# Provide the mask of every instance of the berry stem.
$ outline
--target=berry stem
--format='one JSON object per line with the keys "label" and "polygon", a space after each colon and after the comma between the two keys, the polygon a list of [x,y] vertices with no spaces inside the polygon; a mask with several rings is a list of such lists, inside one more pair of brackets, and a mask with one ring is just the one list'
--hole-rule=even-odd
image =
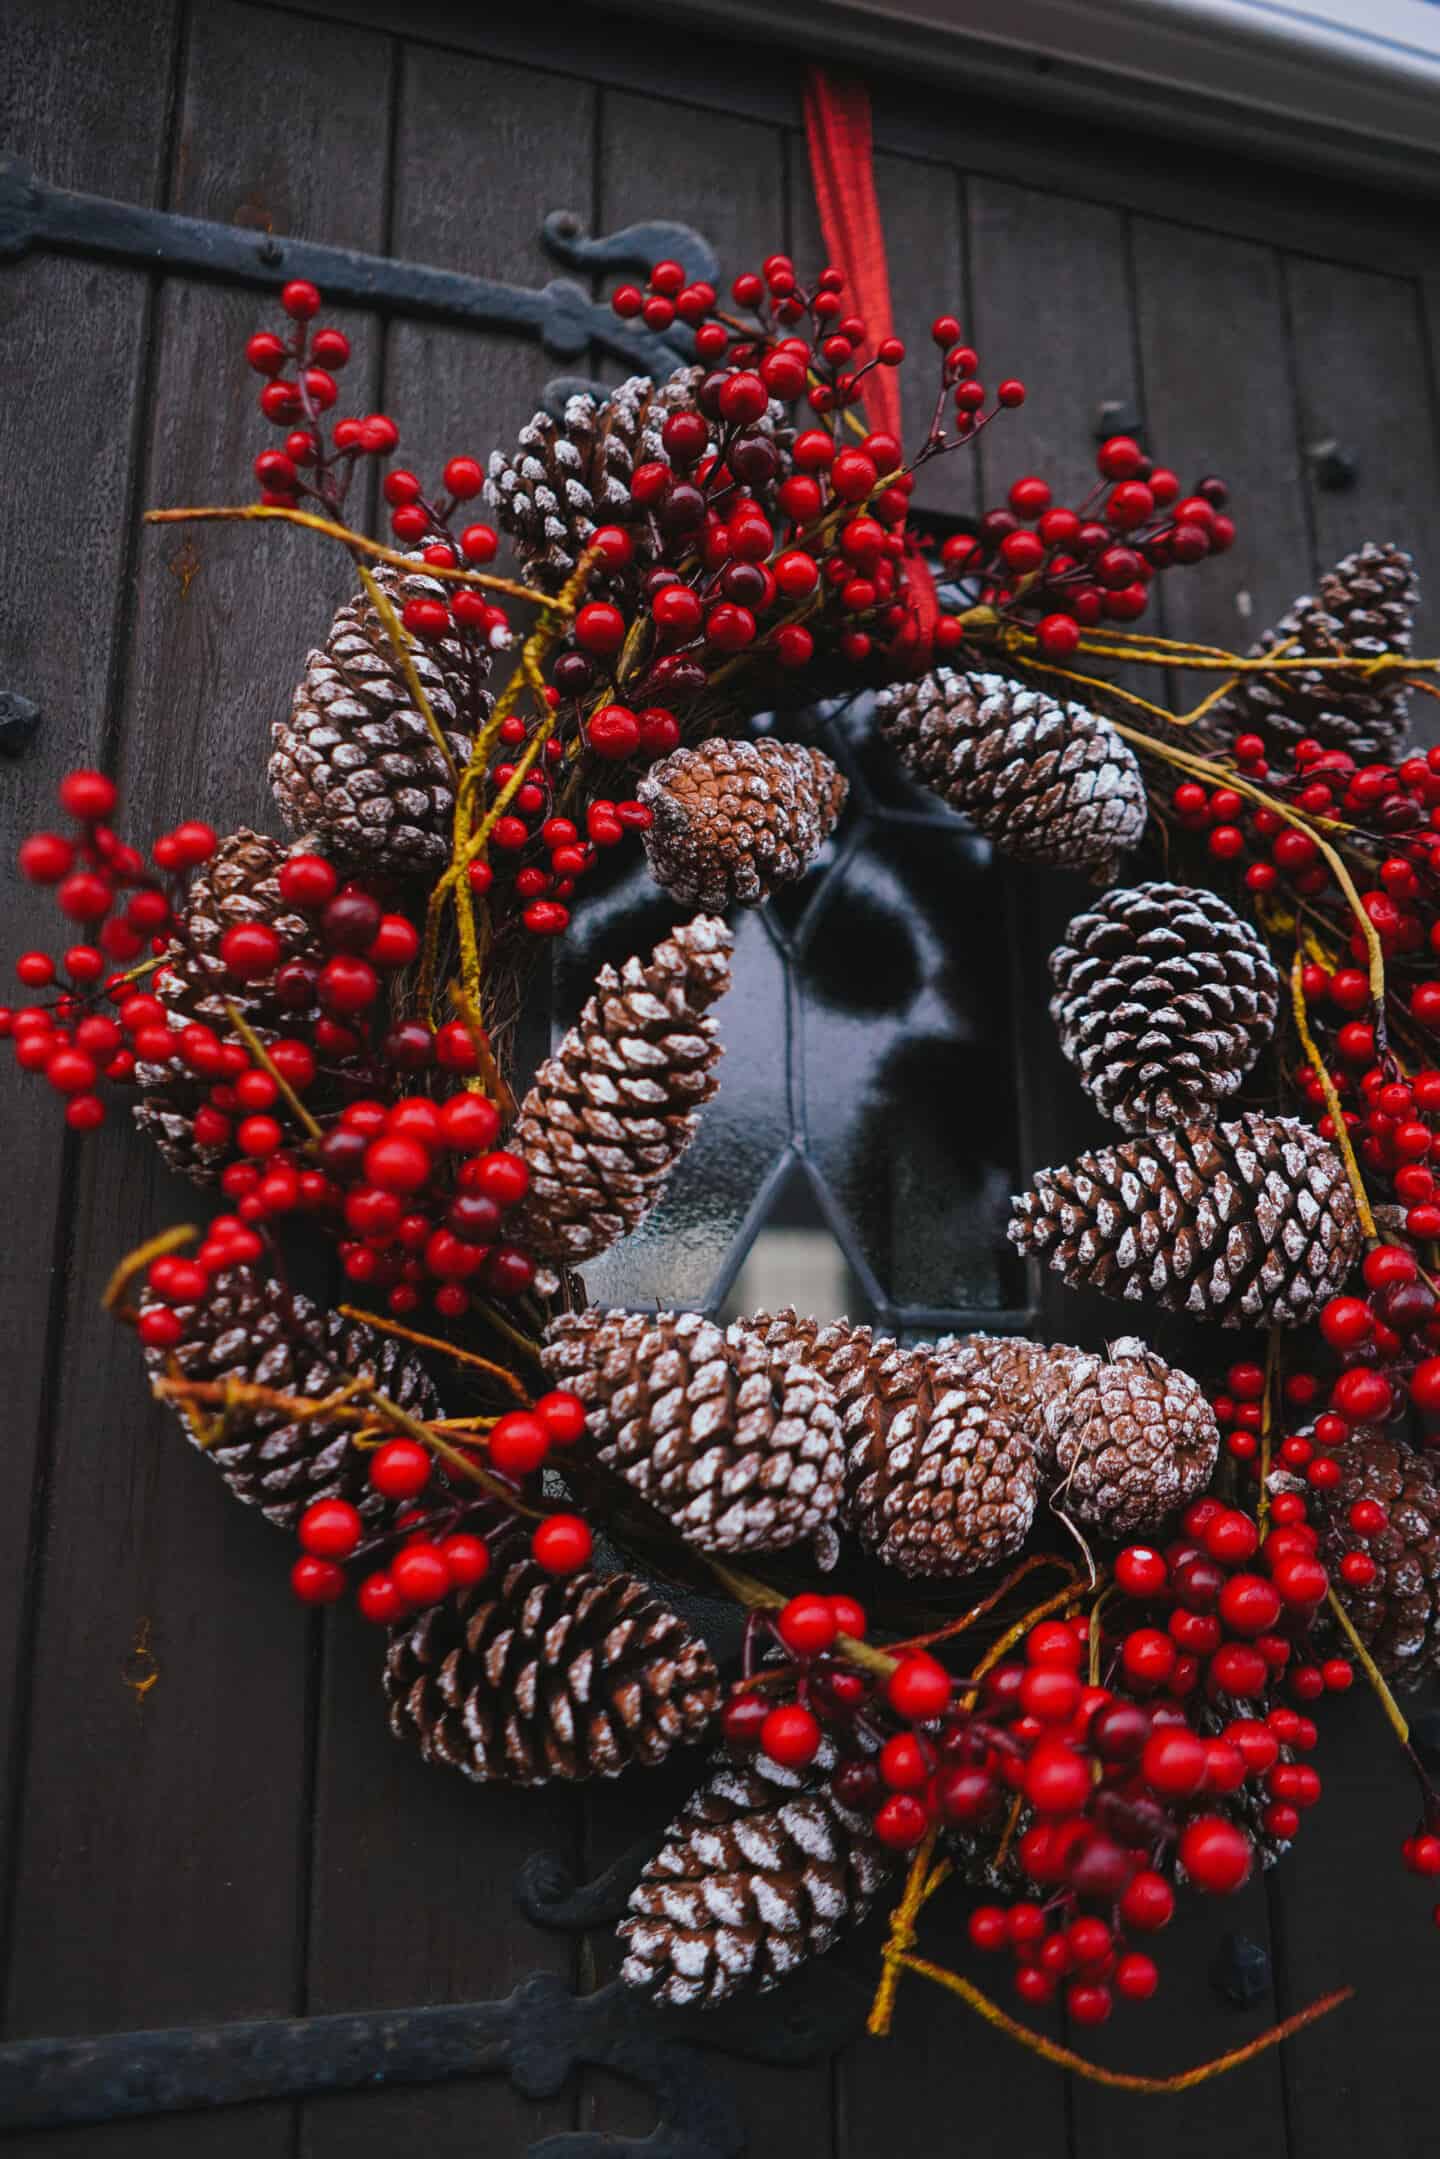
{"label": "berry stem", "polygon": [[444,1354],[460,1364],[479,1370],[503,1383],[525,1409],[531,1407],[531,1398],[517,1375],[509,1369],[459,1345],[410,1328],[387,1316],[346,1304],[336,1307],[343,1316],[363,1323],[417,1346]]}
{"label": "berry stem", "polygon": [[1327,1600],[1336,1619],[1346,1637],[1402,1746],[1410,1752],[1410,1736],[1409,1727],[1388,1685],[1346,1611],[1335,1590],[1332,1586],[1327,1593]]}
{"label": "berry stem", "polygon": [[458,785],[458,768],[415,667],[411,647],[413,641],[405,630],[393,605],[365,564],[357,560],[356,566],[367,594],[380,617],[388,640],[402,671],[408,688],[447,767],[453,785]]}
{"label": "berry stem", "polygon": [[[154,508],[143,513],[145,522],[222,521],[278,521],[296,524],[338,540],[351,549],[412,572],[416,566],[414,556],[372,539],[340,523],[311,512],[274,505],[252,504],[248,505]],[[563,605],[563,598],[550,598],[520,583],[483,572],[426,563],[425,575],[495,591],[536,606],[554,609]]]}
{"label": "berry stem", "polygon": [[866,2031],[871,2037],[886,2037],[890,2032],[901,1967],[916,1942],[915,1923],[927,1893],[927,1882],[939,1832],[939,1823],[932,1824],[915,1853],[900,1901],[892,1912],[890,1931],[882,1952],[882,1972],[867,2020]]}
{"label": "berry stem", "polygon": [[[101,1305],[106,1312],[116,1312],[128,1284],[156,1258],[180,1248],[197,1237],[200,1233],[194,1224],[175,1225],[135,1248],[122,1259],[112,1273],[102,1294]],[[118,1315],[129,1319],[134,1317],[127,1311]]]}
{"label": "berry stem", "polygon": [[226,999],[226,1009],[229,1019],[257,1064],[269,1075],[293,1115],[313,1143],[323,1138],[322,1129],[275,1064],[266,1049],[233,1000]]}

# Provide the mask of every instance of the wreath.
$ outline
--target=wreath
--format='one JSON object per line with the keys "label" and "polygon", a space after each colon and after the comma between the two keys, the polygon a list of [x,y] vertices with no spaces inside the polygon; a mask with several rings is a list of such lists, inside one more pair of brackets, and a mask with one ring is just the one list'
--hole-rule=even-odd
{"label": "wreath", "polygon": [[[1061,1996],[1073,2029],[1156,1990],[1155,1944],[1182,1893],[1223,1897],[1287,1850],[1319,1795],[1320,1705],[1361,1673],[1378,1693],[1420,1788],[1405,1864],[1440,1876],[1440,1809],[1395,1693],[1440,1665],[1440,1315],[1436,1315],[1440,752],[1405,752],[1405,706],[1440,664],[1410,656],[1414,568],[1394,546],[1361,546],[1245,657],[1138,629],[1157,583],[1231,545],[1224,483],[1183,484],[1123,434],[1101,444],[1092,493],[1071,507],[1032,474],[935,555],[910,529],[914,477],[1024,401],[1018,379],[988,387],[953,315],[935,320],[935,415],[915,452],[861,416],[871,377],[907,360],[898,338],[870,339],[834,268],[808,282],[778,253],[720,297],[667,260],[612,299],[619,315],[692,337],[694,364],[539,414],[488,466],[456,454],[433,482],[401,466],[390,415],[337,414],[349,343],[302,280],[245,350],[275,442],[256,457],[257,502],[149,514],[298,525],[349,550],[359,578],[274,728],[269,776],[287,840],[185,818],[143,852],[116,832],[113,782],[78,770],[59,789],[67,829],[34,832],[19,858],[79,941],[16,963],[30,1001],[0,1025],[79,1133],[101,1126],[115,1097],[220,1210],[132,1251],[105,1293],[191,1443],[298,1546],[289,1582],[307,1604],[354,1603],[384,1633],[383,1687],[394,1734],[479,1784],[615,1777],[702,1742],[714,1750],[638,1883],[622,1926],[624,1982],[663,2005],[702,2005],[777,1983],[896,1893],[871,2030],[886,2031],[904,1971],[939,1982],[1050,2059],[1140,2089],[1034,2031],[1027,2017]],[[847,779],[817,747],[738,731],[746,715],[864,689],[896,759],[1018,868],[1084,867],[1098,885],[1050,960],[1060,1045],[1117,1138],[1032,1180],[1008,1235],[1072,1284],[1253,1331],[1228,1369],[1197,1380],[1129,1334],[1099,1352],[994,1335],[911,1345],[783,1310],[735,1321],[587,1308],[580,1270],[646,1218],[715,1093],[732,939],[722,917],[805,875],[844,813]],[[580,1017],[519,1093],[517,1030],[535,968],[609,849],[641,845],[678,918],[654,948],[601,971]],[[969,1938],[1009,1969],[1017,2010],[918,1953],[919,1913],[949,1875],[987,1886]],[[743,1649],[726,1671],[670,1594],[698,1581],[743,1611]],[[1177,713],[1106,677],[1111,662],[1201,675],[1208,694]],[[346,521],[347,494],[378,467],[388,539]],[[1333,2006],[1334,1995],[1171,2087],[1227,2067]],[[1168,875],[1119,881],[1149,836]]]}

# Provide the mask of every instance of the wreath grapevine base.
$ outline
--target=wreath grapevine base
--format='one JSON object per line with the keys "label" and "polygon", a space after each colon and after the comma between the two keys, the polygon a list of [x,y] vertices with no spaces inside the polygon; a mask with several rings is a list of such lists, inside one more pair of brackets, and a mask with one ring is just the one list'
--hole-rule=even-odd
{"label": "wreath grapevine base", "polygon": [[[1440,1665],[1440,1317],[1436,1311],[1440,985],[1440,752],[1405,754],[1405,706],[1440,664],[1410,656],[1413,566],[1395,547],[1362,546],[1244,657],[1134,631],[1156,581],[1230,546],[1225,485],[1183,486],[1124,436],[1102,444],[1093,493],[1071,508],[1027,475],[932,567],[906,528],[915,473],[1024,401],[1016,379],[988,391],[954,317],[938,317],[935,417],[914,455],[861,419],[868,377],[907,356],[849,312],[839,272],[805,285],[778,254],[719,298],[664,261],[615,310],[692,336],[694,365],[535,417],[511,453],[450,459],[435,489],[398,464],[388,415],[332,417],[349,346],[303,281],[246,349],[277,444],[257,456],[258,503],[149,513],[298,524],[350,550],[360,579],[274,728],[270,775],[288,841],[184,820],[142,853],[116,833],[114,784],[82,770],[60,788],[69,830],[35,832],[20,857],[81,941],[17,961],[31,1003],[2,1019],[18,1061],[62,1095],[72,1130],[99,1127],[112,1092],[222,1210],[149,1241],[120,1265],[105,1301],[140,1336],[154,1389],[237,1494],[299,1540],[291,1587],[316,1605],[346,1597],[386,1633],[384,1689],[394,1733],[479,1783],[609,1777],[703,1740],[719,1749],[641,1876],[621,1928],[625,1984],[665,2005],[705,2005],[776,1984],[898,1890],[870,2029],[887,2031],[903,1971],[936,1981],[1046,2058],[1127,2089],[1179,2090],[1285,2037],[1344,1997],[1331,1996],[1237,2052],[1167,2081],[1100,2070],[1024,2021],[1060,1997],[1077,2030],[1156,1990],[1154,1943],[1182,1893],[1224,1896],[1287,1849],[1319,1795],[1317,1706],[1361,1672],[1378,1693],[1420,1788],[1407,1866],[1440,1877],[1440,1807],[1394,1694]],[[784,1310],[735,1322],[587,1309],[578,1270],[645,1219],[715,1092],[732,942],[722,915],[804,875],[844,812],[846,779],[818,749],[734,730],[780,697],[869,687],[895,756],[1020,867],[1083,866],[1103,885],[1051,959],[1059,1039],[1116,1140],[1033,1179],[1008,1234],[1073,1284],[1263,1332],[1208,1386],[1127,1333],[1102,1353],[986,1335],[914,1347]],[[580,1018],[517,1096],[513,1039],[533,961],[566,927],[602,852],[638,843],[681,916],[654,948],[600,973]],[[988,1888],[969,1937],[1010,1971],[1019,2017],[915,1951],[921,1909],[950,1875]],[[896,1578],[974,1587],[908,1640],[837,1584],[857,1546]],[[699,1580],[746,1611],[740,1671],[725,1672],[656,1582]],[[1181,715],[1087,671],[1113,660],[1199,673],[1209,690]],[[367,463],[383,465],[388,541],[346,523],[346,490]],[[294,1255],[328,1241],[347,1286],[327,1309],[292,1286]],[[1118,880],[1150,827],[1197,882]],[[1025,1547],[1052,1512],[1074,1535],[1070,1557]],[[641,1572],[596,1556],[598,1524]],[[520,577],[493,570],[504,533]]]}

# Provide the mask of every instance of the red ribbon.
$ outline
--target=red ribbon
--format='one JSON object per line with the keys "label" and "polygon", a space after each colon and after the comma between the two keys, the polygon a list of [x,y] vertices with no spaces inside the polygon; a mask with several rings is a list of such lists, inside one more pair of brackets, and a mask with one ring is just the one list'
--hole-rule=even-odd
{"label": "red ribbon", "polygon": [[[813,185],[828,261],[843,273],[854,310],[865,320],[870,356],[894,331],[887,253],[875,185],[870,98],[863,82],[835,79],[819,68],[810,68],[805,82],[804,113]],[[903,440],[898,374],[895,368],[878,366],[865,375],[862,394],[871,428]],[[921,647],[928,651],[940,612],[933,579],[924,558],[911,546],[906,557],[909,590]]]}

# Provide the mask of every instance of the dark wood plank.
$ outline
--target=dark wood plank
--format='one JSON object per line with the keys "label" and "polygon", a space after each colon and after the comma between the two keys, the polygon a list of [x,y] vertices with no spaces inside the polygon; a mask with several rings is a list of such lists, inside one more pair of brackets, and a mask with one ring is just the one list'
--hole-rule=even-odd
{"label": "dark wood plank", "polygon": [[[378,1680],[383,1643],[350,1612],[331,1623],[325,1668],[308,2006],[315,2010],[501,1996],[533,1970],[572,1975],[572,1944],[531,1928],[513,1905],[513,1881],[525,1856],[546,1844],[578,1857],[580,1801],[564,1789],[533,1793],[476,1789],[454,1774],[429,1768],[386,1730]],[[419,49],[406,55],[399,90],[390,244],[399,256],[535,283],[548,273],[537,235],[546,210],[571,206],[590,216],[595,97],[585,85],[473,58]],[[387,335],[384,398],[402,431],[400,457],[433,482],[446,456],[510,443],[558,365],[531,343],[401,323]],[[305,2109],[303,2146],[308,2159],[368,2159],[411,2144],[444,2159],[474,2151],[477,2135],[497,2149],[522,2151],[530,2140],[571,2125],[574,2100],[526,2103],[500,2078],[470,2084],[337,2099]]]}
{"label": "dark wood plank", "polygon": [[1422,579],[1422,613],[1417,629],[1416,652],[1434,654],[1440,619],[1435,593],[1440,574],[1440,508],[1436,499],[1437,441],[1431,394],[1430,361],[1417,291],[1412,283],[1292,257],[1285,272],[1292,324],[1302,447],[1336,439],[1355,458],[1355,484],[1341,491],[1325,490],[1307,465],[1318,568],[1323,569],[1367,539],[1396,542],[1414,552]]}
{"label": "dark wood plank", "polygon": [[161,184],[170,104],[174,90],[174,60],[179,0],[136,0],[120,9],[103,0],[8,0],[0,46],[0,97],[5,153],[19,158],[50,184],[147,204],[155,201]]}
{"label": "dark wood plank", "polygon": [[[86,1154],[78,1195],[22,1826],[11,2009],[16,2032],[101,2029],[287,2011],[296,2002],[307,1820],[308,1622],[286,1597],[286,1547],[263,1522],[241,1512],[146,1395],[134,1345],[96,1311],[99,1290],[120,1249],[198,1203],[156,1172],[149,1150],[117,1129]],[[267,725],[343,579],[318,554],[217,541],[177,564],[175,536],[142,538],[125,682],[121,771],[129,819],[141,834],[197,809],[226,824],[263,814]],[[319,238],[372,247],[381,239],[382,165],[351,162],[355,141],[385,139],[387,46],[294,23],[280,70],[273,65],[269,19],[246,7],[217,6],[196,16],[189,51],[175,197],[180,208],[234,218],[242,209]],[[180,287],[165,292],[145,436],[142,488],[146,500],[244,499],[260,428],[239,350],[257,312],[251,296]],[[290,2110],[278,2106],[207,2122],[136,2125],[108,2136],[114,2152],[280,2153],[290,2142]]]}

